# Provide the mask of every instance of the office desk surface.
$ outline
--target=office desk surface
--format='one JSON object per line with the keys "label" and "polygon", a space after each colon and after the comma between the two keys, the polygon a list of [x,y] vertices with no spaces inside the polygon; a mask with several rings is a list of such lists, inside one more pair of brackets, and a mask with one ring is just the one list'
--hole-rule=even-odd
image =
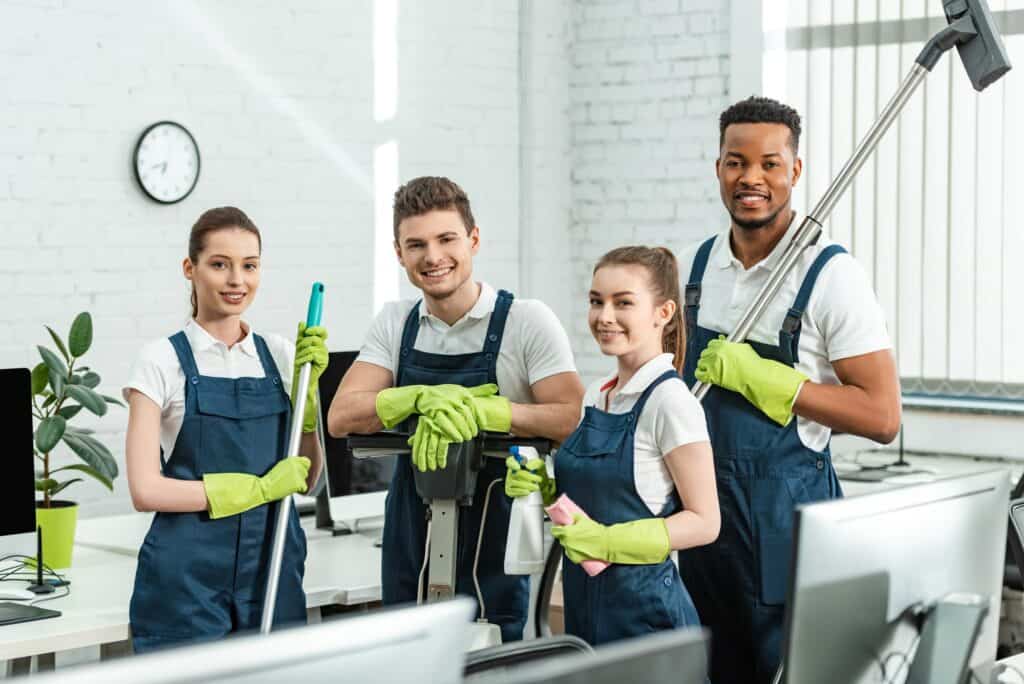
{"label": "office desk surface", "polygon": [[844,475],[857,468],[859,464],[868,465],[892,463],[897,457],[893,452],[858,452],[834,455],[833,461],[845,495],[854,496],[882,491],[889,489],[930,482],[941,478],[996,469],[1006,469],[1012,482],[1016,482],[1024,468],[1024,463],[1009,462],[997,460],[939,455],[907,454],[906,459],[913,468],[926,472],[911,473],[899,475],[877,482],[860,482],[844,479]]}
{"label": "office desk surface", "polygon": [[98,550],[76,548],[74,552],[73,567],[59,572],[71,581],[70,592],[67,596],[40,603],[39,606],[60,611],[62,615],[57,618],[0,626],[0,660],[8,659],[120,641],[129,638],[127,614],[134,579],[135,561],[122,555]]}
{"label": "office desk surface", "polygon": [[[148,530],[154,514],[150,513],[131,513],[122,515],[85,519],[78,521],[75,539],[75,545],[117,553],[136,558]],[[321,538],[330,538],[330,532],[316,528],[314,519],[311,515],[299,519],[309,541]]]}
{"label": "office desk surface", "polygon": [[[9,659],[117,642],[130,638],[128,611],[135,575],[138,549],[149,526],[151,514],[130,514],[122,516],[84,520],[79,523],[83,538],[76,538],[73,567],[60,573],[71,579],[71,591],[68,596],[45,602],[39,606],[61,611],[61,617],[0,627],[0,660]],[[365,533],[334,537],[325,532],[308,530],[308,550],[304,585],[308,608],[319,608],[325,605],[355,605],[380,600],[380,549],[373,544],[380,530],[370,530]]]}

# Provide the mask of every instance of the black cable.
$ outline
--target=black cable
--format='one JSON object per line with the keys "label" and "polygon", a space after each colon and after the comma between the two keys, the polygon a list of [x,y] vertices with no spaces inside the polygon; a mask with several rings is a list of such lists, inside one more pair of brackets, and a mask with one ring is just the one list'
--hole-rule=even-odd
{"label": "black cable", "polygon": [[45,598],[33,600],[27,605],[35,605],[39,603],[50,601],[66,597],[71,593],[70,585],[64,585],[65,590],[63,594],[56,595]]}

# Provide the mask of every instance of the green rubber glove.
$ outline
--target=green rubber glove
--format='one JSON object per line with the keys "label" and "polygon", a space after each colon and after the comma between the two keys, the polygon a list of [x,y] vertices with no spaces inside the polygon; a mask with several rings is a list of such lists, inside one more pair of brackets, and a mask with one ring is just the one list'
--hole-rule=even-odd
{"label": "green rubber glove", "polygon": [[377,394],[375,405],[377,415],[386,429],[391,429],[416,412],[416,402],[420,394],[427,386],[421,385],[409,385],[401,387],[395,387],[383,390]]}
{"label": "green rubber glove", "polygon": [[452,384],[432,385],[434,386],[418,385],[392,388],[379,392],[376,399],[376,411],[385,428],[392,428],[414,413],[429,417],[433,423],[433,427],[442,432],[450,442],[460,442],[474,438],[479,430],[476,415],[470,402],[475,399],[490,397],[497,392],[497,385],[489,384],[468,388]]}
{"label": "green rubber glove", "polygon": [[[471,396],[468,401],[479,429],[492,432],[509,432],[511,428],[511,403],[507,398],[500,396]],[[494,385],[483,385],[482,387],[491,387]]]}
{"label": "green rubber glove", "polygon": [[443,469],[447,466],[447,456],[448,448],[451,442],[430,417],[426,416],[420,416],[415,433],[409,438],[408,443],[412,448],[411,456],[413,465],[422,472]]}
{"label": "green rubber glove", "polygon": [[310,459],[300,456],[286,458],[278,462],[263,477],[242,473],[209,473],[204,475],[203,482],[209,504],[210,519],[216,519],[238,514],[269,502],[279,500],[293,493],[304,493],[307,489],[306,480],[310,466]]}
{"label": "green rubber glove", "polygon": [[505,481],[505,494],[511,498],[526,496],[535,491],[540,491],[545,506],[551,505],[555,499],[556,489],[555,480],[548,473],[545,461],[539,458],[530,459],[522,466],[514,456],[509,456],[506,460],[507,471]]}
{"label": "green rubber glove", "polygon": [[319,326],[307,328],[305,322],[300,322],[298,326],[292,384],[292,403],[295,404],[295,393],[298,388],[299,370],[307,363],[311,364],[310,380],[305,402],[303,418],[303,432],[315,432],[318,416],[317,391],[319,378],[328,365],[329,353],[325,343],[328,334],[326,328]]}
{"label": "green rubber glove", "polygon": [[607,561],[611,563],[637,565],[661,563],[667,558],[671,550],[667,527],[664,518],[649,518],[607,526],[598,523],[580,514],[576,514],[572,525],[551,527],[552,534],[561,544],[569,560],[575,563],[590,559]]}
{"label": "green rubber glove", "polygon": [[450,441],[457,442],[466,441],[476,436],[480,430],[469,402],[473,397],[494,395],[498,386],[491,384],[470,388],[452,384],[443,384],[425,387],[416,400],[416,412],[424,416],[428,416]]}
{"label": "green rubber glove", "polygon": [[699,358],[695,375],[700,382],[713,384],[739,393],[771,419],[784,427],[792,418],[792,409],[800,387],[809,378],[798,371],[782,363],[760,357],[749,344],[728,342],[722,337],[710,342]]}

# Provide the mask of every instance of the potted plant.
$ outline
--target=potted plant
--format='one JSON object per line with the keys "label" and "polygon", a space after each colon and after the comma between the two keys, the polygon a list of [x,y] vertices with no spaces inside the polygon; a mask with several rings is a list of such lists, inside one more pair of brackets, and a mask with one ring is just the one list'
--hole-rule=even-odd
{"label": "potted plant", "polygon": [[[119,468],[108,447],[92,436],[93,430],[72,426],[71,422],[83,409],[97,416],[104,416],[110,403],[124,406],[120,401],[95,391],[101,380],[99,374],[87,366],[78,365],[92,344],[92,322],[89,312],[83,312],[74,318],[66,343],[52,328],[46,326],[56,348],[56,352],[44,346],[37,346],[42,360],[32,371],[33,413],[38,422],[34,437],[35,454],[40,461],[35,487],[43,496],[37,503],[37,523],[42,529],[44,563],[53,568],[70,567],[78,506],[75,502],[54,498],[67,487],[84,479],[73,475],[82,474],[93,478],[111,490]],[[83,462],[56,467],[51,458],[62,443]]]}

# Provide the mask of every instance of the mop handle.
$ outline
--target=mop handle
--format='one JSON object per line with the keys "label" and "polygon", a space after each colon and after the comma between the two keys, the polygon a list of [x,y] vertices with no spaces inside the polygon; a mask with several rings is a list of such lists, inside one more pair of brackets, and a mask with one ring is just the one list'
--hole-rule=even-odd
{"label": "mop handle", "polygon": [[[279,502],[271,556],[261,622],[260,633],[265,634],[270,632],[273,620],[287,531],[292,504],[292,496],[290,495]],[[307,363],[300,368],[297,387],[293,389],[294,403],[287,450],[285,457],[298,455],[301,440],[306,397],[309,386],[311,371],[311,364]],[[321,320],[324,285],[316,281],[312,288],[306,322],[307,327],[319,326]]]}

